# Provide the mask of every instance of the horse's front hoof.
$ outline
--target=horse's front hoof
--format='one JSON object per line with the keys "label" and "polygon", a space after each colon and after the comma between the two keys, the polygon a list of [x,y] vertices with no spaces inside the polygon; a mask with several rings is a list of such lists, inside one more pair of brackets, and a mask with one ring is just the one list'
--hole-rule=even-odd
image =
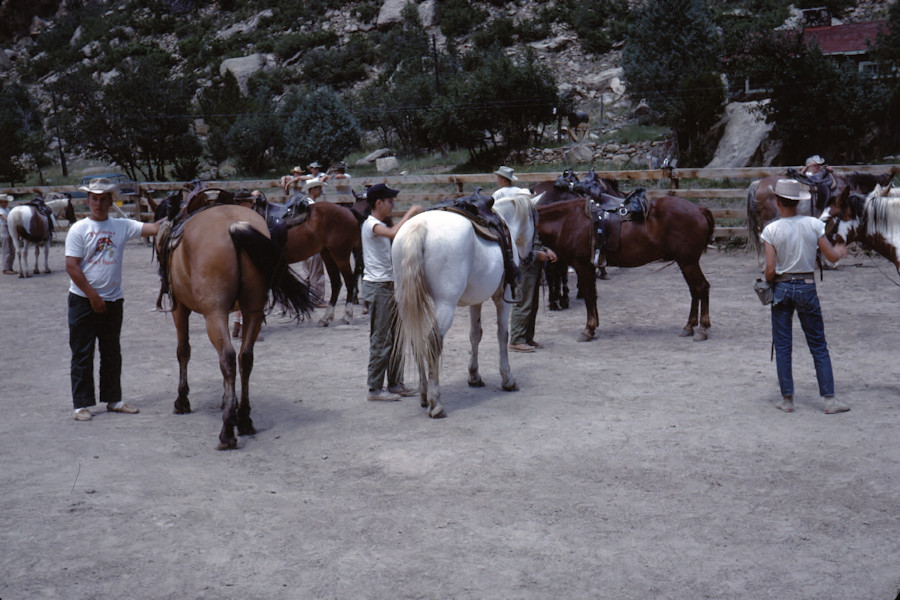
{"label": "horse's front hoof", "polygon": [[322,319],[317,322],[318,327],[328,327],[329,325],[329,321],[325,319]]}
{"label": "horse's front hoof", "polygon": [[706,330],[699,330],[694,334],[693,339],[693,341],[704,341],[708,339],[708,335]]}
{"label": "horse's front hoof", "polygon": [[445,418],[446,414],[442,407],[438,406],[436,413],[433,408],[433,410],[429,412],[429,417],[433,419],[438,419]]}
{"label": "horse's front hoof", "polygon": [[25,278],[25,275],[22,273],[20,273],[19,276],[19,278]]}
{"label": "horse's front hoof", "polygon": [[190,404],[187,399],[177,399],[174,404],[173,414],[188,414],[192,412]]}
{"label": "horse's front hoof", "polygon": [[504,391],[519,391],[519,387],[515,381],[510,382],[512,383],[505,384],[501,386]]}
{"label": "horse's front hoof", "polygon": [[468,379],[468,383],[469,387],[483,387],[486,385],[480,375],[475,376],[470,376]]}
{"label": "horse's front hoof", "polygon": [[220,441],[219,445],[217,446],[217,450],[232,450],[237,448],[237,438],[232,438],[224,441]]}
{"label": "horse's front hoof", "polygon": [[679,337],[691,337],[695,334],[693,328],[689,328],[685,327],[679,334]]}
{"label": "horse's front hoof", "polygon": [[592,332],[582,331],[576,340],[579,342],[588,342],[593,340],[596,335]]}
{"label": "horse's front hoof", "polygon": [[255,435],[256,431],[251,420],[249,419],[245,422],[238,423],[237,429],[238,435]]}

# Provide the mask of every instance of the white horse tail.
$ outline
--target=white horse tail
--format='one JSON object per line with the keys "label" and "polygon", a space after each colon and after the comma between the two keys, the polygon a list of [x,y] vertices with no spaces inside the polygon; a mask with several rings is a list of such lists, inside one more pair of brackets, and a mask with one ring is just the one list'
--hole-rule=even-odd
{"label": "white horse tail", "polygon": [[427,231],[425,223],[420,221],[412,221],[404,225],[403,235],[398,241],[401,247],[401,263],[395,266],[395,297],[399,321],[397,346],[394,350],[403,356],[410,355],[416,360],[436,371],[440,368],[439,362],[442,344],[436,318],[435,303],[428,289],[424,270],[425,254],[424,250]]}
{"label": "white horse tail", "polygon": [[761,180],[755,180],[750,185],[747,196],[747,219],[748,241],[750,248],[754,250],[758,256],[762,250],[760,236],[763,226],[761,222],[756,197],[756,192]]}

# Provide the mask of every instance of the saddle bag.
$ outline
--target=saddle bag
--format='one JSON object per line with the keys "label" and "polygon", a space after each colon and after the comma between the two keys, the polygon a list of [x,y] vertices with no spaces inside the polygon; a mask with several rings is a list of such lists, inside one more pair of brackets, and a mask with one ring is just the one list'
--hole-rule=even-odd
{"label": "saddle bag", "polygon": [[773,303],[774,297],[774,283],[771,283],[762,279],[757,279],[754,285],[754,289],[760,301],[764,305],[769,305]]}

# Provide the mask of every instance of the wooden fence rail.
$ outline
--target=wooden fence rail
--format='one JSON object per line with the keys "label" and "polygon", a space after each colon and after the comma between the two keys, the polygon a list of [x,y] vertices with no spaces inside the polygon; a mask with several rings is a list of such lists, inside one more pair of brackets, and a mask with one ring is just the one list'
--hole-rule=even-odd
{"label": "wooden fence rail", "polygon": [[[676,195],[698,201],[715,200],[723,206],[710,207],[717,221],[716,238],[746,237],[744,201],[750,181],[785,172],[786,166],[739,168],[671,168],[650,170],[596,171],[599,177],[612,179],[625,184],[623,188],[641,186],[646,187],[649,198]],[[401,203],[430,205],[450,196],[473,192],[477,186],[491,190],[495,185],[495,176],[490,173],[473,174],[379,175],[353,177],[352,182],[353,188],[360,191],[375,183],[382,183],[402,190]],[[274,200],[280,200],[281,194],[278,179],[210,181],[209,186],[227,189],[260,189]],[[854,172],[873,174],[900,174],[900,164],[883,165],[852,165],[831,167],[837,174],[848,174]],[[51,192],[71,193],[78,190],[76,185],[36,186],[0,188],[0,192],[15,195],[47,194]],[[143,220],[149,220],[149,208],[144,200],[132,201],[128,198],[122,212]],[[179,190],[185,182],[139,182],[139,188],[151,193]],[[521,186],[556,179],[560,172],[517,173]],[[335,201],[353,200],[348,191],[341,195],[330,189],[325,198]],[[698,183],[705,187],[689,187]]]}

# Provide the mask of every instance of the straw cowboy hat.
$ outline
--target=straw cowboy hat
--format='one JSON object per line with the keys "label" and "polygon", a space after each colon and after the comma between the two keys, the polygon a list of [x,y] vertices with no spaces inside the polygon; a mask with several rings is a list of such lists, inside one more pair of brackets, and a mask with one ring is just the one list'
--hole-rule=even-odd
{"label": "straw cowboy hat", "polygon": [[106,193],[110,193],[117,187],[108,178],[95,178],[90,180],[88,186],[80,186],[78,189],[89,194],[94,194],[101,195]]}
{"label": "straw cowboy hat", "polygon": [[0,195],[0,202],[8,202],[13,200],[12,196],[8,194],[3,193],[1,194]]}
{"label": "straw cowboy hat", "polygon": [[327,183],[317,178],[316,178],[305,181],[303,188],[303,191],[306,192],[315,187],[322,187],[327,186]]}
{"label": "straw cowboy hat", "polygon": [[299,166],[294,166],[291,171],[291,173],[297,174],[301,174],[303,173],[303,169]]}
{"label": "straw cowboy hat", "polygon": [[812,194],[798,181],[791,179],[779,179],[774,188],[774,193],[781,198],[791,201],[809,200]]}
{"label": "straw cowboy hat", "polygon": [[510,181],[517,181],[518,179],[514,174],[514,170],[511,168],[506,166],[502,166],[497,169],[494,174],[505,178]]}

